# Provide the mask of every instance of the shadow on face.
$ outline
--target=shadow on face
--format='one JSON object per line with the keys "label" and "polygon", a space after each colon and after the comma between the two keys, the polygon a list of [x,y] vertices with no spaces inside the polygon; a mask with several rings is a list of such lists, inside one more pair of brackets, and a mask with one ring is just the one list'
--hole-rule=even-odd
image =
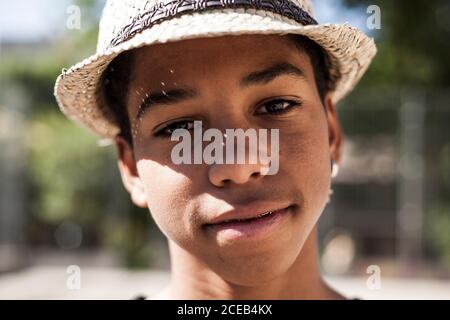
{"label": "shadow on face", "polygon": [[[172,243],[206,263],[215,271],[231,281],[243,284],[275,276],[293,264],[325,206],[330,185],[330,158],[339,159],[342,140],[334,106],[328,95],[322,100],[318,92],[309,55],[296,49],[283,35],[247,35],[196,39],[144,47],[134,51],[126,106],[133,136],[133,148],[122,138],[115,139],[119,154],[119,166],[124,184],[135,204],[149,209],[156,223]],[[203,131],[213,128],[223,132],[227,129],[279,130],[278,149],[279,169],[275,175],[263,175],[261,164],[174,164],[172,151],[179,142],[170,140],[175,129],[191,129],[194,121],[201,121]],[[220,233],[209,232],[205,226],[221,213],[243,205],[262,202],[288,203],[295,208],[274,231],[256,241],[250,237],[236,240]],[[200,141],[203,148],[209,143]]]}

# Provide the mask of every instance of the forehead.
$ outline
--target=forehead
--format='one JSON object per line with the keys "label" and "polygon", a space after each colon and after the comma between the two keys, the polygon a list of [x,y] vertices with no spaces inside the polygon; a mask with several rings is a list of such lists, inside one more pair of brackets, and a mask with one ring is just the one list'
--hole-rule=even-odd
{"label": "forehead", "polygon": [[154,45],[137,49],[134,53],[132,72],[132,82],[142,82],[158,84],[167,77],[180,79],[187,78],[191,81],[200,78],[217,75],[224,76],[240,75],[244,71],[266,66],[272,62],[283,61],[304,64],[308,62],[308,57],[300,52],[285,36],[277,35],[240,35],[209,38],[200,38]]}

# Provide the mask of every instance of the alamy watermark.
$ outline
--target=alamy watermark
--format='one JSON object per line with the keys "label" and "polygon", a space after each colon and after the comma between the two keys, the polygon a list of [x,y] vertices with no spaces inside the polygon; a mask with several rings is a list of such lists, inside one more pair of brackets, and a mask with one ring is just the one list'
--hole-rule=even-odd
{"label": "alamy watermark", "polygon": [[[264,175],[273,175],[277,173],[279,169],[279,129],[261,129],[257,130],[252,128],[246,130],[240,129],[226,129],[224,135],[220,130],[213,128],[208,129],[203,132],[202,125],[202,121],[194,121],[194,137],[191,136],[191,132],[186,129],[175,129],[171,136],[171,141],[181,141],[173,147],[171,154],[171,159],[174,164],[237,164],[259,164],[262,166],[261,173]],[[270,152],[268,152],[268,138],[270,130]],[[203,142],[211,142],[203,149]],[[248,154],[248,161],[245,160]],[[246,142],[248,140],[248,149]]]}
{"label": "alamy watermark", "polygon": [[66,281],[66,285],[67,289],[72,290],[79,290],[81,287],[81,270],[79,266],[77,265],[71,265],[66,268],[66,272],[68,275]]}
{"label": "alamy watermark", "polygon": [[81,28],[81,9],[79,6],[75,5],[69,5],[66,10],[66,14],[68,15],[66,21],[66,28],[70,30],[80,30]]}
{"label": "alamy watermark", "polygon": [[380,290],[381,288],[381,268],[377,265],[369,265],[366,270],[366,273],[371,275],[367,278],[366,283],[366,287],[370,290]]}
{"label": "alamy watermark", "polygon": [[368,5],[366,12],[371,15],[367,18],[366,23],[366,25],[369,30],[377,29],[381,29],[381,10],[379,6],[377,5],[370,5],[369,7]]}

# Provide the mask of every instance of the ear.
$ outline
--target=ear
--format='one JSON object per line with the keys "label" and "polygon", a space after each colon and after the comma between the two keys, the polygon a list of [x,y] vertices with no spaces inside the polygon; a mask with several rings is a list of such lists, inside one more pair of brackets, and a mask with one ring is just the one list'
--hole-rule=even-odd
{"label": "ear", "polygon": [[343,134],[340,125],[335,105],[332,100],[330,92],[325,97],[324,101],[324,105],[326,113],[329,135],[330,155],[332,159],[334,159],[338,164],[340,163],[343,144]]}
{"label": "ear", "polygon": [[144,186],[138,174],[135,160],[132,147],[130,145],[124,138],[120,136],[116,136],[114,140],[116,148],[118,155],[118,166],[123,184],[125,188],[129,193],[134,204],[138,206],[138,207],[147,208],[147,203]]}

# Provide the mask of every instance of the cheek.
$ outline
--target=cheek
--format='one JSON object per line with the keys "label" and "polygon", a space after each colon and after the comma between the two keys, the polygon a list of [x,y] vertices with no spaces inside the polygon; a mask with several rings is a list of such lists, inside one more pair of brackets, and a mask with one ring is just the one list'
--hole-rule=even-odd
{"label": "cheek", "polygon": [[177,237],[186,233],[189,225],[185,213],[188,209],[191,185],[188,178],[183,174],[166,165],[163,165],[158,162],[151,160],[139,160],[137,164],[138,172],[144,186],[149,210],[155,222],[164,234],[170,238]]}
{"label": "cheek", "polygon": [[303,128],[294,130],[288,134],[280,135],[280,167],[288,173],[290,177],[293,177],[298,189],[302,191],[303,198],[303,209],[312,218],[317,219],[323,210],[327,201],[330,184],[330,157],[327,125],[317,120],[314,125],[308,125]]}

